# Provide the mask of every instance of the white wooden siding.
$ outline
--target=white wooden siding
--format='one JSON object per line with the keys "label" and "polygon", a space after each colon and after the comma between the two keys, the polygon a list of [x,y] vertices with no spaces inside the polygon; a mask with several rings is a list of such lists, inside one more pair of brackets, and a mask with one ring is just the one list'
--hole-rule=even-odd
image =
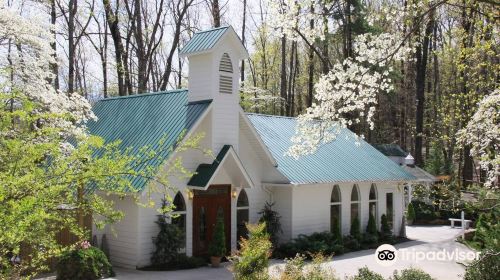
{"label": "white wooden siding", "polygon": [[[114,208],[119,211],[122,211],[125,215],[122,220],[113,225],[106,225],[104,229],[95,232],[98,238],[99,244],[101,243],[102,234],[106,234],[108,242],[111,262],[114,266],[128,268],[136,268],[138,264],[137,262],[138,250],[138,235],[139,235],[137,222],[138,218],[138,212],[139,208],[131,197],[126,197],[122,199],[115,195],[112,195],[108,197],[114,204]],[[99,219],[99,216],[94,218]]]}

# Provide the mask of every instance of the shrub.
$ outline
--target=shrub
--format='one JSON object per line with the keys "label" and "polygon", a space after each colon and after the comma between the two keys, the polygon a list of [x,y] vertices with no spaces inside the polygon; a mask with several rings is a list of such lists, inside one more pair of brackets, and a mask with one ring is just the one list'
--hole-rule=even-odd
{"label": "shrub", "polygon": [[344,247],[350,250],[351,251],[355,251],[360,249],[361,247],[360,241],[359,239],[352,236],[345,236],[343,239]]}
{"label": "shrub", "polygon": [[474,261],[472,264],[466,267],[466,271],[464,276],[464,280],[474,280],[478,279],[485,280],[496,280],[500,274],[500,255],[498,251],[490,250],[484,250],[481,254],[479,260]]}
{"label": "shrub", "polygon": [[382,235],[388,235],[386,234],[392,235],[392,232],[388,222],[387,216],[384,213],[381,217],[381,231]]}
{"label": "shrub", "polygon": [[359,217],[355,217],[352,221],[350,231],[350,235],[358,240],[361,240],[361,233],[360,226],[360,222],[358,218]]}
{"label": "shrub", "polygon": [[416,216],[415,211],[415,210],[412,203],[411,202],[408,206],[407,215],[407,219],[410,221],[415,221]]}
{"label": "shrub", "polygon": [[240,243],[241,249],[238,255],[231,258],[233,264],[232,269],[234,273],[235,279],[239,280],[242,279],[268,279],[267,269],[270,252],[272,246],[269,235],[266,231],[266,227],[265,223],[255,225],[247,224],[247,228],[249,232],[249,238],[247,239],[242,238]]}
{"label": "shrub", "polygon": [[372,234],[367,232],[362,235],[362,242],[365,246],[363,247],[368,248],[374,248],[378,247],[378,235]]}
{"label": "shrub", "polygon": [[414,209],[415,213],[415,219],[419,221],[432,221],[432,220],[436,219],[436,215],[434,207],[431,205],[426,204],[425,202],[413,200],[411,203]]}
{"label": "shrub", "polygon": [[87,248],[81,248],[69,251],[63,254],[59,259],[57,266],[57,280],[68,280],[81,279],[90,280],[113,276],[114,274],[112,267],[104,253],[99,249],[95,247],[91,247]]}
{"label": "shrub", "polygon": [[326,261],[327,258],[322,254],[316,254],[312,256],[312,262],[309,266],[305,266],[305,262],[306,257],[303,255],[297,254],[294,258],[285,260],[285,265],[283,270],[278,275],[277,279],[282,280],[307,280],[311,279],[318,280],[336,280],[338,279],[332,269],[329,269],[321,264]]}
{"label": "shrub", "polygon": [[223,219],[219,217],[217,220],[213,235],[212,241],[209,246],[208,251],[209,255],[212,256],[217,257],[221,257],[225,256],[227,249],[226,251],[226,247],[225,232]]}
{"label": "shrub", "polygon": [[275,256],[280,257],[293,257],[299,254],[310,256],[310,254],[323,253],[327,255],[336,254],[341,254],[344,252],[344,248],[342,244],[342,239],[337,238],[333,233],[329,232],[320,232],[318,233],[314,233],[310,235],[300,235],[296,238],[291,241],[281,245],[275,252]]}
{"label": "shrub", "polygon": [[167,263],[153,265],[141,268],[139,270],[150,271],[165,271],[185,269],[190,269],[195,268],[202,267],[207,265],[207,261],[203,258],[186,256],[185,254],[178,254],[175,258],[171,260]]}
{"label": "shrub", "polygon": [[394,271],[394,272],[393,276],[389,279],[394,280],[431,280],[435,279],[433,278],[427,273],[420,269],[416,268],[408,268],[410,269],[405,269],[400,272],[402,273],[398,273],[398,271]]}
{"label": "shrub", "polygon": [[366,232],[375,235],[379,234],[378,233],[375,217],[371,214],[370,213],[368,223],[366,228]]}
{"label": "shrub", "polygon": [[160,230],[156,238],[153,238],[153,242],[156,248],[151,258],[152,265],[157,265],[164,264],[170,262],[175,259],[178,255],[179,249],[181,248],[183,239],[183,234],[177,226],[173,224],[167,223],[165,215],[158,215],[158,219],[155,223],[159,226]]}
{"label": "shrub", "polygon": [[384,280],[383,276],[370,270],[366,267],[365,267],[358,269],[358,273],[355,275],[349,278],[349,280]]}
{"label": "shrub", "polygon": [[482,213],[479,216],[475,226],[476,230],[474,234],[473,240],[480,243],[482,248],[483,245],[484,247],[484,241],[486,237],[485,234],[485,232],[487,229],[486,214]]}
{"label": "shrub", "polygon": [[266,202],[264,208],[258,213],[262,216],[258,222],[266,224],[266,232],[270,235],[270,239],[275,249],[278,245],[279,241],[279,236],[282,232],[281,223],[280,221],[281,217],[278,212],[273,210],[274,203]]}
{"label": "shrub", "polygon": [[334,219],[331,231],[334,237],[335,238],[341,243],[342,236],[341,231],[340,224],[338,219]]}

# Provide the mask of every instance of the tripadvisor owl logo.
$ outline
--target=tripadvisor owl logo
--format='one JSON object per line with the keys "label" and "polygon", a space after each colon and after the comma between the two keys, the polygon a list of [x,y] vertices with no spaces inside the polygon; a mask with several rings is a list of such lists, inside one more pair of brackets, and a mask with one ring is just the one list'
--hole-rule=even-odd
{"label": "tripadvisor owl logo", "polygon": [[393,246],[388,244],[384,244],[380,246],[379,246],[375,252],[375,258],[376,262],[382,266],[387,267],[392,266],[397,260],[397,249]]}

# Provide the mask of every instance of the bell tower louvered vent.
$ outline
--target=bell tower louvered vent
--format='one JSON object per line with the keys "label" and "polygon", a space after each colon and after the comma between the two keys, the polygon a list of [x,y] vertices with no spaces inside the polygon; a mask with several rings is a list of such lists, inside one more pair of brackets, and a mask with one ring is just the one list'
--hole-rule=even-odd
{"label": "bell tower louvered vent", "polygon": [[233,68],[231,60],[228,54],[226,53],[224,53],[222,57],[220,62],[219,69],[220,72],[233,73]]}
{"label": "bell tower louvered vent", "polygon": [[222,56],[219,66],[219,92],[223,94],[232,94],[233,90],[233,66],[230,58],[228,54],[224,53]]}

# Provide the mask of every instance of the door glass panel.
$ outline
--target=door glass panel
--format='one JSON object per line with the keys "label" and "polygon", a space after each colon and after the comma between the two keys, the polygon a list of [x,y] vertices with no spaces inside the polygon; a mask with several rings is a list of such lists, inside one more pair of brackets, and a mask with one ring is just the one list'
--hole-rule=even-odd
{"label": "door glass panel", "polygon": [[200,241],[205,241],[206,239],[206,212],[204,207],[200,207],[199,232],[199,237]]}
{"label": "door glass panel", "polygon": [[219,219],[219,218],[223,220],[224,218],[224,211],[222,207],[223,206],[219,206],[217,210],[217,219]]}

